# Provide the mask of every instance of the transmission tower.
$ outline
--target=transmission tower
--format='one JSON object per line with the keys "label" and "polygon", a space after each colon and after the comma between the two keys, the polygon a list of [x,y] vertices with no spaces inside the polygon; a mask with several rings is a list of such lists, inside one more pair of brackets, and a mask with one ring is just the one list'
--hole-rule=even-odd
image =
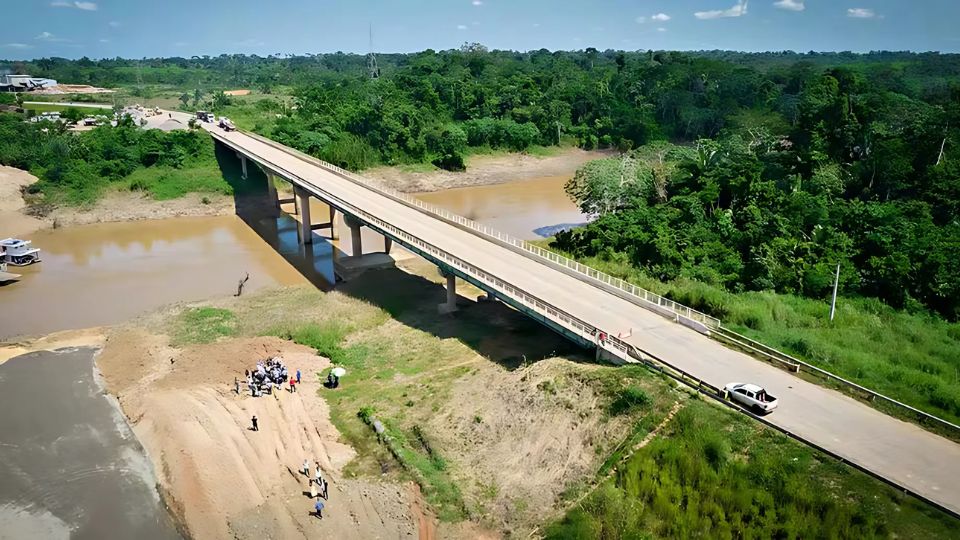
{"label": "transmission tower", "polygon": [[369,51],[367,60],[369,76],[373,79],[379,78],[380,74],[380,70],[378,66],[376,57],[373,50],[372,22],[369,27]]}

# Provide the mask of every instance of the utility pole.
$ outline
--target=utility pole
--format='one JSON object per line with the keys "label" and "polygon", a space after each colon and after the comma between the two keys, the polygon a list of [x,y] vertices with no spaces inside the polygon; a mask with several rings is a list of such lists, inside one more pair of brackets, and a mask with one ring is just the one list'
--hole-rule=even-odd
{"label": "utility pole", "polygon": [[834,285],[833,290],[831,306],[830,313],[830,319],[831,323],[834,319],[838,287],[840,268],[840,263],[838,263],[837,266]]}
{"label": "utility pole", "polygon": [[372,23],[370,23],[369,30],[369,42],[368,65],[368,71],[371,79],[377,79],[380,75],[380,71],[378,66],[376,57],[373,50],[372,27]]}

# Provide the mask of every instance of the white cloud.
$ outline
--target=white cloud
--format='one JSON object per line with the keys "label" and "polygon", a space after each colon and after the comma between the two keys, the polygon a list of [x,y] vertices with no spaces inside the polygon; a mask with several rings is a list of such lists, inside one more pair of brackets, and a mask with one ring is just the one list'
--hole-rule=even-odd
{"label": "white cloud", "polygon": [[651,20],[663,22],[670,20],[671,18],[670,16],[664,13],[658,13],[652,16],[651,15]]}
{"label": "white cloud", "polygon": [[466,25],[462,24],[458,24],[457,27],[458,30],[466,30],[468,27]]}
{"label": "white cloud", "polygon": [[696,18],[703,20],[731,17],[738,17],[747,14],[748,0],[738,0],[737,4],[726,10],[714,10],[698,12],[693,13]]}
{"label": "white cloud", "polygon": [[69,40],[63,38],[59,38],[49,32],[45,31],[34,37],[36,38],[33,39],[37,40],[49,42],[68,42]]}
{"label": "white cloud", "polygon": [[109,39],[105,39],[101,38],[103,39],[98,39],[99,43],[109,43],[110,41]]}
{"label": "white cloud", "polygon": [[663,27],[658,27],[656,30],[659,32],[667,32],[667,28]]}
{"label": "white cloud", "polygon": [[645,16],[639,16],[635,18],[635,22],[639,24],[644,24],[646,21],[647,20]]}
{"label": "white cloud", "polygon": [[541,24],[537,22],[538,23],[534,23],[531,25],[535,28],[539,28],[541,25]]}
{"label": "white cloud", "polygon": [[471,4],[475,6],[479,6],[483,5],[483,1],[481,0],[473,0]]}
{"label": "white cloud", "polygon": [[872,9],[868,8],[849,8],[847,11],[847,16],[852,18],[856,18],[867,19],[876,17],[875,13]]}
{"label": "white cloud", "polygon": [[118,21],[110,21],[109,23],[108,21],[108,26],[115,28],[117,28],[121,26],[121,23]]}
{"label": "white cloud", "polygon": [[76,1],[70,2],[61,0],[57,0],[49,4],[54,7],[60,7],[73,8],[88,11],[96,11],[98,8],[97,4],[93,2],[81,1]]}
{"label": "white cloud", "polygon": [[785,10],[799,12],[805,10],[804,0],[779,0],[773,3],[773,5],[778,8]]}
{"label": "white cloud", "polygon": [[3,45],[3,47],[7,48],[20,49],[27,49],[32,48],[32,46],[28,44],[18,43],[8,43]]}

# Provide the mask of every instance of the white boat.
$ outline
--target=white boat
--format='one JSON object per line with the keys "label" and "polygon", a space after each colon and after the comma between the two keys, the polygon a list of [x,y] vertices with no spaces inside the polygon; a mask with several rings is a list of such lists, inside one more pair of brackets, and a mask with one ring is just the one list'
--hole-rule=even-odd
{"label": "white boat", "polygon": [[24,266],[41,261],[40,254],[40,249],[31,247],[31,242],[25,240],[10,238],[0,240],[0,249],[3,253],[3,261],[12,265],[19,266]]}

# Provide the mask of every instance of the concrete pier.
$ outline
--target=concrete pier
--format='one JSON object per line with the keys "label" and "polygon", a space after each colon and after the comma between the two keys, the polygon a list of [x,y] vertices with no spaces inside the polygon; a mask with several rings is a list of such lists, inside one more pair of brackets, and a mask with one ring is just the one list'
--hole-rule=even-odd
{"label": "concrete pier", "polygon": [[301,245],[312,244],[312,226],[310,216],[310,193],[299,187],[294,188],[296,198],[300,212],[300,241]]}
{"label": "concrete pier", "polygon": [[345,223],[350,229],[351,235],[352,257],[361,257],[363,253],[362,246],[362,239],[361,228],[363,224],[357,219],[349,215],[345,215]]}
{"label": "concrete pier", "polygon": [[271,209],[274,216],[278,216],[280,213],[280,205],[281,203],[275,185],[275,175],[271,172],[266,172],[267,184],[267,192],[268,204]]}
{"label": "concrete pier", "polygon": [[246,156],[242,154],[238,153],[238,156],[241,162],[242,174],[242,179],[247,179],[248,175],[247,162]]}
{"label": "concrete pier", "polygon": [[441,269],[441,274],[446,277],[446,302],[438,305],[438,312],[441,314],[448,314],[457,311],[457,306],[456,302],[457,298],[456,287],[456,276],[451,272],[446,272]]}

